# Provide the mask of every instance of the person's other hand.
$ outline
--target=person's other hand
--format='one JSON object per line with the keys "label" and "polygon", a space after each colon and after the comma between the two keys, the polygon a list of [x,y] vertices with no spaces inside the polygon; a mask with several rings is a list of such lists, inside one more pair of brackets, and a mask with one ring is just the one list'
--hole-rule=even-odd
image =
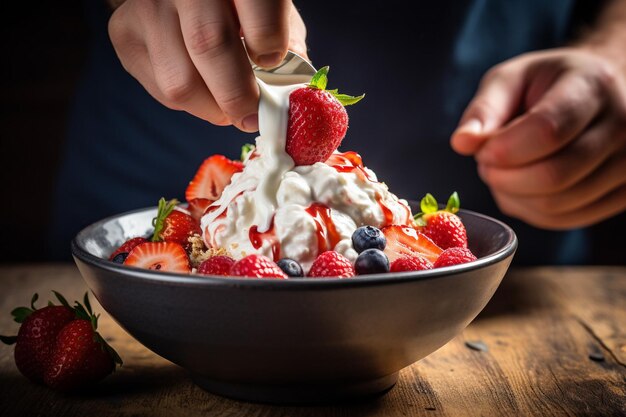
{"label": "person's other hand", "polygon": [[[256,64],[265,68],[279,64],[289,49],[306,57],[306,29],[300,16],[290,0],[126,0],[113,14],[109,22],[109,35],[123,66],[157,100],[169,108],[186,111],[216,125],[234,125],[243,131],[252,132],[258,129],[257,113],[259,93],[246,52]],[[240,38],[245,38],[245,48]]]}
{"label": "person's other hand", "polygon": [[474,98],[468,106],[451,140],[452,147],[457,153],[475,156],[480,177],[489,187],[497,204],[503,212],[538,227],[549,229],[568,229],[593,224],[626,210],[626,75],[614,65],[593,53],[573,48],[563,48],[549,51],[529,53],[497,65],[486,74]]}

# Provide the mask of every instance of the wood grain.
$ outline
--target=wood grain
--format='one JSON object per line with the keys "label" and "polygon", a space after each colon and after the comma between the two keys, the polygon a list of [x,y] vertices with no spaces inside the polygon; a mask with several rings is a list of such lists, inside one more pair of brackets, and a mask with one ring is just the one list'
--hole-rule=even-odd
{"label": "wood grain", "polygon": [[[513,270],[509,273],[492,301],[475,321],[461,335],[427,358],[403,370],[398,385],[385,395],[358,403],[310,407],[279,407],[234,401],[207,393],[194,385],[188,378],[185,371],[152,353],[136,342],[103,312],[101,331],[126,361],[123,367],[96,387],[80,394],[64,395],[31,383],[20,375],[13,362],[12,347],[0,345],[0,416],[101,416],[193,416],[197,415],[266,417],[275,416],[455,416],[527,415],[548,416],[626,416],[626,267],[607,268],[540,268]],[[79,298],[87,288],[73,265],[1,266],[0,332],[5,334],[17,330],[8,313],[14,306],[27,304],[33,292],[38,292],[44,300],[49,298],[51,288],[62,292],[69,298]],[[483,342],[487,351],[471,349],[465,342]]]}

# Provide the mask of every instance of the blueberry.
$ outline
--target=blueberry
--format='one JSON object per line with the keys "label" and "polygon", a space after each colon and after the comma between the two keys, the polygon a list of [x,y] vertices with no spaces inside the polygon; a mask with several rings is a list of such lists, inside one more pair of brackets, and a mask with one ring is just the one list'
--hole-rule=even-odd
{"label": "blueberry", "polygon": [[296,261],[292,259],[288,258],[283,258],[277,262],[277,264],[285,274],[286,274],[290,277],[303,277],[304,275],[303,270],[300,264]]}
{"label": "blueberry", "polygon": [[386,238],[379,228],[371,226],[363,226],[356,229],[352,236],[352,241],[354,249],[359,253],[360,253],[367,249],[377,249],[384,250],[386,245]]}
{"label": "blueberry", "polygon": [[384,273],[389,272],[390,268],[390,264],[386,255],[380,249],[365,249],[357,258],[355,264],[355,270],[357,275]]}
{"label": "blueberry", "polygon": [[120,264],[123,264],[126,259],[127,258],[129,253],[127,252],[122,252],[118,254],[112,259],[112,262]]}

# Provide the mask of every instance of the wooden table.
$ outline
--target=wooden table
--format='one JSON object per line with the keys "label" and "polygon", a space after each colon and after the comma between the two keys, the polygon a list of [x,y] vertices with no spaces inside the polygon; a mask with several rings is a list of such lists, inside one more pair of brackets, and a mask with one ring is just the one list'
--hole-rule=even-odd
{"label": "wooden table", "polygon": [[[386,395],[360,403],[310,407],[282,407],[238,402],[207,393],[193,384],[184,370],[157,356],[136,342],[104,313],[100,325],[101,332],[124,358],[125,365],[92,390],[82,394],[65,395],[31,383],[19,374],[13,362],[12,347],[0,345],[0,416],[190,416],[199,415],[224,416],[388,416],[589,415],[626,415],[626,267],[587,268],[539,268],[511,270],[489,305],[462,334],[435,353],[402,371],[398,384]],[[17,324],[11,321],[9,310],[18,305],[27,305],[33,292],[38,292],[47,301],[52,288],[75,300],[87,289],[74,265],[0,266],[0,333],[6,334],[17,331]]]}

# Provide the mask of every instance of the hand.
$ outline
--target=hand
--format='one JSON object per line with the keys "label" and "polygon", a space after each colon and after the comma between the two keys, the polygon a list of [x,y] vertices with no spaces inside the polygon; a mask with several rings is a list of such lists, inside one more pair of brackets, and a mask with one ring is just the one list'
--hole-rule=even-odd
{"label": "hand", "polygon": [[489,187],[497,204],[504,213],[544,229],[567,229],[591,225],[626,210],[626,74],[608,61],[592,52],[574,48],[564,48],[547,51],[530,53],[509,60],[491,69],[484,77],[476,95],[467,108],[451,140],[452,149],[463,155],[473,155],[478,165],[479,175]]}
{"label": "hand", "polygon": [[[169,108],[185,111],[217,125],[233,124],[243,131],[252,132],[258,129],[257,113],[259,92],[246,52],[259,66],[271,67],[280,63],[288,48],[306,57],[306,29],[300,16],[290,0],[127,0],[113,14],[109,22],[110,38],[123,66],[157,100]],[[240,37],[245,37],[245,49]]]}

